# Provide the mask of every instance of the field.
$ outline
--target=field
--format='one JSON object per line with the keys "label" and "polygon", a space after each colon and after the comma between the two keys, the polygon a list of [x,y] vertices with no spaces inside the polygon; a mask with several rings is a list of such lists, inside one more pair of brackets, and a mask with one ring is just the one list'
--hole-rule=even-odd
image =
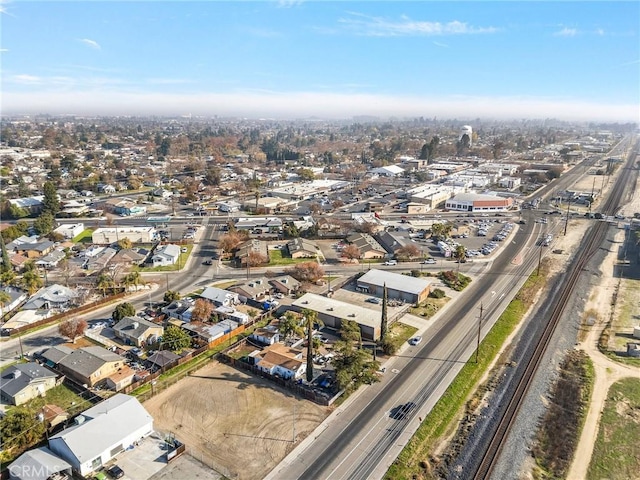
{"label": "field", "polygon": [[640,382],[636,379],[627,378],[613,385],[609,392],[606,403],[588,474],[588,479],[601,479],[605,478],[611,480],[638,478],[638,473],[640,469],[640,444],[637,440],[640,436]]}
{"label": "field", "polygon": [[[144,403],[145,408],[154,418],[155,428],[162,432],[173,432],[179,440],[183,441],[193,456],[214,468],[224,475],[242,480],[257,480],[262,478],[282,460],[297,444],[314,430],[329,414],[332,409],[301,400],[265,381],[217,362],[212,362]],[[296,442],[292,441],[295,433]]]}

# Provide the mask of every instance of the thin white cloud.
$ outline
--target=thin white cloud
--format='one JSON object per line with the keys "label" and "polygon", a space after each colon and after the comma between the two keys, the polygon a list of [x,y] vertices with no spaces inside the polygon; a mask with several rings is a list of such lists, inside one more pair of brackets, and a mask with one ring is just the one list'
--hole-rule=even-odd
{"label": "thin white cloud", "polygon": [[9,1],[5,0],[0,0],[0,14],[2,14],[7,15],[12,17],[17,18],[16,16],[10,13],[9,12],[5,6],[6,4],[10,3]]}
{"label": "thin white cloud", "polygon": [[101,46],[95,41],[90,39],[84,38],[85,39],[80,39],[80,43],[81,42],[90,47],[97,50],[101,49]]}
{"label": "thin white cloud", "polygon": [[595,34],[599,36],[604,36],[605,34],[605,30],[601,28],[599,28],[595,30]]}
{"label": "thin white cloud", "polygon": [[278,0],[276,4],[279,8],[290,8],[298,6],[302,4],[304,0]]}
{"label": "thin white cloud", "polygon": [[194,83],[194,81],[189,79],[179,78],[147,78],[147,83],[154,85],[174,85],[187,84]]}
{"label": "thin white cloud", "polygon": [[436,46],[444,48],[449,48],[449,45],[439,42],[435,41],[432,43]]}
{"label": "thin white cloud", "polygon": [[567,98],[529,97],[476,97],[468,96],[428,97],[335,93],[301,92],[284,93],[251,91],[212,94],[199,92],[185,94],[170,94],[139,92],[112,92],[98,89],[92,90],[56,92],[49,91],[3,92],[3,111],[8,114],[39,113],[61,114],[65,113],[115,115],[178,115],[186,113],[209,116],[218,115],[259,118],[263,117],[289,119],[316,116],[329,119],[350,118],[357,115],[373,115],[385,118],[391,116],[399,117],[434,116],[441,118],[487,118],[492,119],[555,118],[563,120],[628,122],[637,120],[639,105],[602,103]]}
{"label": "thin white cloud", "polygon": [[361,14],[357,12],[348,12],[349,16],[338,20],[341,25],[358,35],[386,37],[393,36],[436,36],[459,35],[486,34],[496,33],[500,30],[495,27],[479,27],[455,20],[447,23],[424,21],[415,21],[404,15],[400,20],[390,20],[383,17],[377,17]]}
{"label": "thin white cloud", "polygon": [[9,52],[9,49],[4,48],[0,48],[0,53],[4,53]]}
{"label": "thin white cloud", "polygon": [[571,28],[565,27],[560,30],[556,32],[553,34],[554,36],[565,37],[573,37],[577,35],[578,34],[578,30],[574,28]]}
{"label": "thin white cloud", "polygon": [[27,85],[37,85],[43,83],[43,79],[37,76],[26,74],[18,74],[14,75],[8,79],[10,82]]}

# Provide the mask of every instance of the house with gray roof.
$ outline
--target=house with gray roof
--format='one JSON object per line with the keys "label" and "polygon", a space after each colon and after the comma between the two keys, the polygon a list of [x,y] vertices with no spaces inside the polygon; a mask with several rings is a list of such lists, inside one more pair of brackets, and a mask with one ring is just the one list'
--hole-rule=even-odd
{"label": "house with gray roof", "polygon": [[306,239],[300,238],[295,238],[286,243],[287,247],[290,256],[295,259],[298,258],[316,258],[320,254],[320,250],[316,243]]}
{"label": "house with gray roof", "polygon": [[407,233],[403,232],[389,232],[385,231],[383,232],[379,232],[375,237],[379,243],[381,245],[385,248],[388,253],[394,254],[400,249],[410,244],[415,244],[408,235]]}
{"label": "house with gray roof", "polygon": [[287,295],[296,291],[300,288],[301,284],[298,280],[289,275],[283,275],[278,277],[272,278],[269,281],[272,287],[278,292]]}
{"label": "house with gray roof", "polygon": [[113,328],[115,336],[123,341],[126,345],[135,345],[139,347],[144,345],[148,341],[156,341],[164,332],[162,325],[157,324],[136,316],[124,316]]}
{"label": "house with gray roof", "polygon": [[56,455],[48,447],[40,447],[25,452],[16,459],[8,468],[10,480],[47,480],[59,478],[70,478],[72,474],[72,468],[70,464]]}
{"label": "house with gray roof", "polygon": [[14,405],[20,405],[30,400],[39,396],[44,396],[46,391],[56,386],[56,381],[57,375],[50,370],[34,362],[13,365],[4,370],[0,379],[0,395],[3,400]]}
{"label": "house with gray roof", "polygon": [[383,258],[387,255],[387,251],[370,235],[366,233],[355,233],[348,236],[347,241],[351,244],[355,245],[359,250],[361,259],[378,259]]}
{"label": "house with gray roof", "polygon": [[42,309],[51,310],[64,310],[70,308],[74,303],[78,293],[74,290],[59,284],[54,284],[41,289],[28,299],[26,303],[22,306],[23,310],[38,310]]}
{"label": "house with gray roof", "polygon": [[215,287],[206,287],[202,293],[199,296],[212,302],[216,306],[222,306],[229,307],[240,303],[238,297],[237,293]]}
{"label": "house with gray roof", "polygon": [[57,266],[61,260],[63,260],[66,256],[65,252],[58,250],[54,250],[39,258],[35,263],[38,267],[49,269],[53,268]]}
{"label": "house with gray roof", "polygon": [[167,266],[176,264],[180,255],[180,246],[172,244],[166,244],[158,247],[155,251],[151,259],[152,267],[163,266]]}
{"label": "house with gray roof", "polygon": [[10,286],[7,286],[0,288],[0,291],[5,293],[9,296],[9,300],[4,304],[0,303],[0,318],[4,317],[4,315],[18,308],[28,297],[27,292],[19,288]]}
{"label": "house with gray roof", "polygon": [[[119,355],[103,348],[98,346],[78,348],[58,361],[57,368],[64,374],[79,383],[93,386],[101,382],[114,373],[115,373],[125,365],[125,359]],[[43,354],[46,359],[48,351]]]}
{"label": "house with gray roof", "polygon": [[117,394],[83,412],[80,416],[76,417],[76,425],[72,426],[53,436],[49,440],[49,447],[52,452],[65,460],[72,466],[73,470],[81,475],[85,476],[101,468],[119,454],[139,441],[153,433],[153,419],[138,400],[134,397],[122,394]]}
{"label": "house with gray roof", "polygon": [[257,300],[263,297],[269,293],[271,287],[266,278],[262,277],[255,279],[246,281],[230,287],[229,290],[237,293],[238,295],[247,299]]}

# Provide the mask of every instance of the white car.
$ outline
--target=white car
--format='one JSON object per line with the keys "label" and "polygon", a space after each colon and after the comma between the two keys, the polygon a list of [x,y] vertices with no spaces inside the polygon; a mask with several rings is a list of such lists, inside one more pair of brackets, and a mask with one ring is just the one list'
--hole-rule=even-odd
{"label": "white car", "polygon": [[422,337],[420,336],[416,336],[412,338],[409,341],[410,344],[416,346],[414,345],[419,345],[422,341]]}
{"label": "white car", "polygon": [[432,258],[429,258],[424,260],[420,263],[425,264],[435,264],[436,262],[436,260]]}
{"label": "white car", "polygon": [[399,263],[395,260],[389,260],[384,262],[384,265],[389,266],[394,266],[398,264]]}

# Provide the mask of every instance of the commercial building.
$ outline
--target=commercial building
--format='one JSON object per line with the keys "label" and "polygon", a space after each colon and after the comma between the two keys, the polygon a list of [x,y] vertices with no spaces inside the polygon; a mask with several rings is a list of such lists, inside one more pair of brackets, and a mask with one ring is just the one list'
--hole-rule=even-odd
{"label": "commercial building", "polygon": [[133,243],[151,243],[159,238],[158,236],[156,228],[151,226],[147,227],[109,227],[99,228],[94,231],[92,235],[92,242],[95,244],[105,245],[119,242],[120,240],[127,239]]}
{"label": "commercial building", "polygon": [[307,293],[291,304],[292,309],[297,312],[301,312],[304,310],[310,310],[316,312],[319,318],[325,325],[336,329],[340,329],[343,320],[353,320],[359,324],[362,337],[369,340],[377,340],[380,336],[381,314],[377,311],[319,295],[310,293]]}
{"label": "commercial building", "polygon": [[367,272],[357,280],[357,289],[361,291],[381,297],[383,294],[383,288],[386,284],[387,290],[387,297],[390,299],[396,299],[408,303],[416,304],[425,300],[428,296],[430,292],[431,282],[425,279],[400,274],[384,270],[372,269]]}
{"label": "commercial building", "polygon": [[513,206],[513,198],[500,197],[495,195],[464,193],[460,193],[446,202],[445,207],[447,210],[468,212],[501,212],[506,211]]}

